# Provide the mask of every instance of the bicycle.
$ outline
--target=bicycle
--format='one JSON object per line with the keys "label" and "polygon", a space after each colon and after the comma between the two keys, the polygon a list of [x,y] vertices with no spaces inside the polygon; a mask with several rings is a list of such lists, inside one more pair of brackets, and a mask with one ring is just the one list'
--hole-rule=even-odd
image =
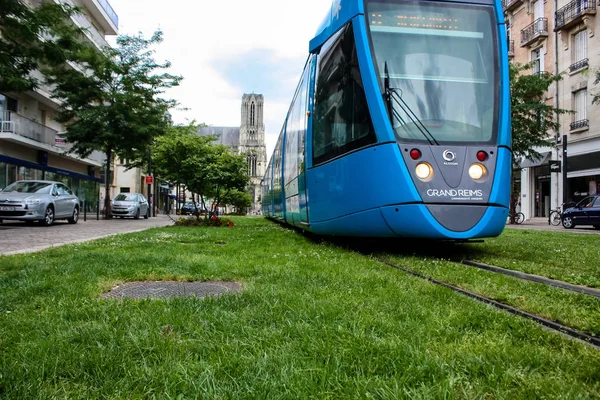
{"label": "bicycle", "polygon": [[[516,212],[514,222],[519,225],[523,223],[525,220],[525,215],[521,212]],[[512,212],[509,211],[508,216],[509,220],[512,220]]]}
{"label": "bicycle", "polygon": [[562,220],[562,214],[565,210],[565,206],[571,206],[571,203],[563,203],[563,204],[555,209],[551,210],[549,216],[549,224],[551,224],[554,226],[558,226],[561,224]]}

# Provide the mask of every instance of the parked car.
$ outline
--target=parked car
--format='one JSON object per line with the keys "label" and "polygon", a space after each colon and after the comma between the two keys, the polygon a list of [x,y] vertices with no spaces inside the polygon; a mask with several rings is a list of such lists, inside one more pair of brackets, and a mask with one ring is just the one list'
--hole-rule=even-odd
{"label": "parked car", "polygon": [[562,223],[564,228],[571,229],[578,225],[591,225],[600,230],[600,195],[595,196],[589,196],[582,200],[574,206],[565,210],[562,215]]}
{"label": "parked car", "polygon": [[119,193],[111,202],[111,213],[113,217],[118,217],[122,218],[127,217],[132,217],[137,220],[142,215],[146,220],[150,215],[150,206],[144,195],[139,193]]}
{"label": "parked car", "polygon": [[17,220],[29,223],[39,221],[41,225],[49,226],[59,219],[66,219],[71,224],[77,224],[79,217],[79,199],[67,186],[59,182],[35,180],[23,180],[12,183],[0,192],[0,220]]}
{"label": "parked car", "polygon": [[196,213],[202,214],[205,211],[200,203],[196,203],[196,206],[194,206],[194,202],[190,202],[186,203],[180,208],[179,213],[181,215],[193,215]]}

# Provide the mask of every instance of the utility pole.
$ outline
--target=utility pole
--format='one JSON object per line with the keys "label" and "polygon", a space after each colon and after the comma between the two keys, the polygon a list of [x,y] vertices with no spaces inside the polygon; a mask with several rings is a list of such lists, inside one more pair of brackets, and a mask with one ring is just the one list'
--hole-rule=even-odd
{"label": "utility pole", "polygon": [[[152,185],[148,179],[147,182],[147,192],[149,199],[151,210],[149,214],[154,217],[156,216],[154,210],[154,201],[152,191],[151,189]],[[152,175],[152,160],[151,153],[149,154],[148,165],[148,171],[147,175],[151,177]]]}
{"label": "utility pole", "polygon": [[567,169],[567,135],[563,135],[562,142],[562,169],[563,191],[563,203],[567,203],[568,199],[568,194]]}

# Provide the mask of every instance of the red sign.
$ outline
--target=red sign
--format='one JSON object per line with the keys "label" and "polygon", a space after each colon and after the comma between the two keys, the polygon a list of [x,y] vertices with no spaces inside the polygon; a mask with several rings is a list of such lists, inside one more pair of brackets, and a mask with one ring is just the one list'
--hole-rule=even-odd
{"label": "red sign", "polygon": [[146,176],[145,179],[145,183],[148,184],[153,184],[153,176]]}

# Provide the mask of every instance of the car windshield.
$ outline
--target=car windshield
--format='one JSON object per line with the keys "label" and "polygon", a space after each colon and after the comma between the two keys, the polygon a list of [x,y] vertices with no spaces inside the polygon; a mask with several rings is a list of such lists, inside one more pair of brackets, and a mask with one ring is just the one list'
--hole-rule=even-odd
{"label": "car windshield", "polygon": [[45,182],[36,182],[22,181],[18,181],[6,187],[3,192],[36,193],[41,194],[49,194],[53,183]]}
{"label": "car windshield", "polygon": [[576,206],[576,207],[580,208],[591,207],[595,199],[595,197],[587,197],[579,202]]}
{"label": "car windshield", "polygon": [[117,201],[137,201],[137,194],[135,194],[121,193],[117,195],[114,200]]}
{"label": "car windshield", "polygon": [[493,7],[474,5],[463,5],[430,1],[424,2],[411,2],[400,0],[368,0],[366,17],[383,96],[389,91],[393,98],[398,96],[397,103],[389,104],[395,135],[399,141],[426,141],[421,125],[425,126],[429,134],[439,142],[492,142],[496,134],[495,122],[498,106],[498,53]]}

